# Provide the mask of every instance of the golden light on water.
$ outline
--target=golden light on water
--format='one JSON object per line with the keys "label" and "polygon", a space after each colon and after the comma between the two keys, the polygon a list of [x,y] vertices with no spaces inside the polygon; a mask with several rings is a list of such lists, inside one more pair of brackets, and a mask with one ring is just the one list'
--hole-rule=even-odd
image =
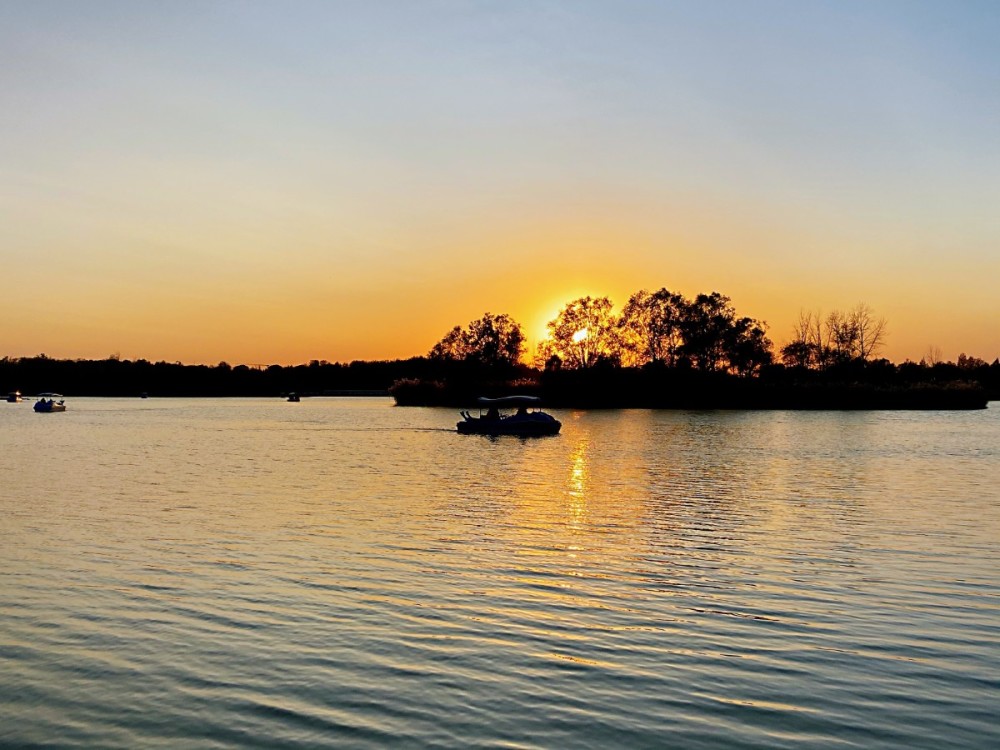
{"label": "golden light on water", "polygon": [[589,442],[585,439],[580,441],[573,451],[571,458],[570,473],[568,483],[568,494],[569,502],[568,513],[571,524],[583,520],[587,512],[587,502],[586,493],[589,476],[588,454]]}

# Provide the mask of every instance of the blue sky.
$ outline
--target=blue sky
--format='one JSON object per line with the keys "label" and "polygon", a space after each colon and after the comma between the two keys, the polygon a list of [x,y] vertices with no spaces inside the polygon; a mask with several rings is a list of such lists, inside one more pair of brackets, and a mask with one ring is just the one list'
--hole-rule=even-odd
{"label": "blue sky", "polygon": [[14,324],[5,355],[122,356],[205,361],[297,361],[423,354],[446,330],[489,311],[510,313],[536,336],[557,306],[580,294],[607,294],[620,305],[633,290],[665,286],[689,294],[716,289],[732,296],[741,312],[767,320],[779,342],[801,309],[829,311],[865,301],[890,320],[889,356],[918,358],[933,344],[951,358],[961,350],[991,359],[1000,353],[994,279],[1000,276],[1000,127],[1000,6],[989,3],[853,2],[300,2],[30,3],[0,9],[0,158],[0,261],[18,272],[4,277],[0,310]]}

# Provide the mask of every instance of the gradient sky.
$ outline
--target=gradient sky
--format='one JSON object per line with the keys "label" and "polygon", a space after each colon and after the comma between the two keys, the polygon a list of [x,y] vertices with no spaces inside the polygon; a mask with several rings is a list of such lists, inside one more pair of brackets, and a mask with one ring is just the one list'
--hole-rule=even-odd
{"label": "gradient sky", "polygon": [[740,313],[767,320],[774,341],[785,342],[800,311],[845,309],[863,300],[889,321],[888,357],[919,359],[933,344],[949,359],[963,352],[993,360],[1000,346],[1000,2],[899,2],[489,1],[353,2],[30,2],[0,4],[0,275],[1,356],[121,357],[188,362],[273,363],[406,357],[425,353],[448,329],[490,312],[512,314],[535,340],[562,304],[584,294],[610,296],[619,307],[638,288],[729,294]]}

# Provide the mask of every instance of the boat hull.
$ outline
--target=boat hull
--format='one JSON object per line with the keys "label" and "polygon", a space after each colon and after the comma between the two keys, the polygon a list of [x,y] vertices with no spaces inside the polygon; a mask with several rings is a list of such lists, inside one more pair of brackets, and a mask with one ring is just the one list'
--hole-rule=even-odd
{"label": "boat hull", "polygon": [[37,402],[34,406],[34,412],[45,413],[64,412],[66,408],[65,404],[57,404]]}
{"label": "boat hull", "polygon": [[558,434],[561,428],[561,423],[555,419],[549,420],[530,420],[522,421],[511,418],[499,420],[490,420],[473,418],[457,423],[457,431],[461,434],[472,434],[493,436],[508,435],[524,437],[535,437],[550,436]]}

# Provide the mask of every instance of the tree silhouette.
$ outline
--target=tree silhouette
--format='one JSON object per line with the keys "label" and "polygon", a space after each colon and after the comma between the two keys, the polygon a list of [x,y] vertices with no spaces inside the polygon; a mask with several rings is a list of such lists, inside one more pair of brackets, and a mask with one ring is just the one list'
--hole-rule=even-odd
{"label": "tree silhouette", "polygon": [[855,334],[855,348],[856,356],[864,362],[869,360],[883,345],[887,332],[887,323],[884,317],[875,318],[872,309],[865,303],[858,303],[848,314],[851,326]]}
{"label": "tree silhouette", "polygon": [[735,319],[736,315],[729,298],[716,292],[709,294],[700,294],[683,308],[681,327],[683,342],[679,349],[681,356],[695,368],[704,371],[714,371],[720,369],[726,362],[726,336]]}
{"label": "tree silhouette", "polygon": [[430,351],[428,355],[431,359],[474,362],[487,367],[510,367],[517,364],[524,350],[525,337],[519,324],[506,314],[494,315],[487,312],[480,319],[472,321],[465,330],[455,325]]}
{"label": "tree silhouette", "polygon": [[764,324],[748,317],[735,319],[725,337],[725,350],[730,370],[741,376],[748,376],[757,373],[760,368],[773,362],[772,343],[767,337]]}
{"label": "tree silhouette", "polygon": [[671,366],[675,363],[676,353],[682,342],[681,327],[687,301],[680,295],[663,288],[653,293],[643,290],[634,293],[624,307],[618,321],[619,339],[623,359],[627,364],[640,366],[649,363],[656,363]]}
{"label": "tree silhouette", "polygon": [[716,292],[710,294],[699,294],[694,300],[683,304],[679,329],[683,340],[677,351],[682,359],[700,371],[729,371],[742,375],[754,374],[762,365],[771,363],[773,359],[771,341],[767,338],[765,324],[749,317],[738,317],[729,297]]}
{"label": "tree silhouette", "polygon": [[464,360],[468,354],[465,333],[460,326],[455,326],[438,342],[434,345],[428,354],[428,358],[442,360]]}
{"label": "tree silhouette", "polygon": [[486,313],[483,317],[469,324],[466,335],[468,350],[467,358],[471,358],[488,367],[516,365],[524,351],[525,336],[519,324],[506,314],[494,315]]}
{"label": "tree silhouette", "polygon": [[800,312],[799,319],[794,328],[792,340],[781,350],[782,358],[786,365],[810,367],[822,369],[855,361],[867,363],[884,344],[887,333],[887,323],[884,317],[876,318],[871,308],[866,303],[859,303],[849,311],[833,311],[824,318],[818,313]]}
{"label": "tree silhouette", "polygon": [[594,298],[587,296],[570,302],[562,309],[554,320],[548,322],[549,337],[540,347],[540,358],[549,360],[556,356],[563,367],[574,369],[589,368],[602,361],[616,363],[620,360],[617,336],[617,322],[612,312],[612,301],[606,297]]}
{"label": "tree silhouette", "polygon": [[822,363],[826,346],[824,342],[822,319],[821,314],[800,310],[798,319],[794,326],[792,339],[781,351],[782,360],[785,365],[795,367],[819,367]]}

